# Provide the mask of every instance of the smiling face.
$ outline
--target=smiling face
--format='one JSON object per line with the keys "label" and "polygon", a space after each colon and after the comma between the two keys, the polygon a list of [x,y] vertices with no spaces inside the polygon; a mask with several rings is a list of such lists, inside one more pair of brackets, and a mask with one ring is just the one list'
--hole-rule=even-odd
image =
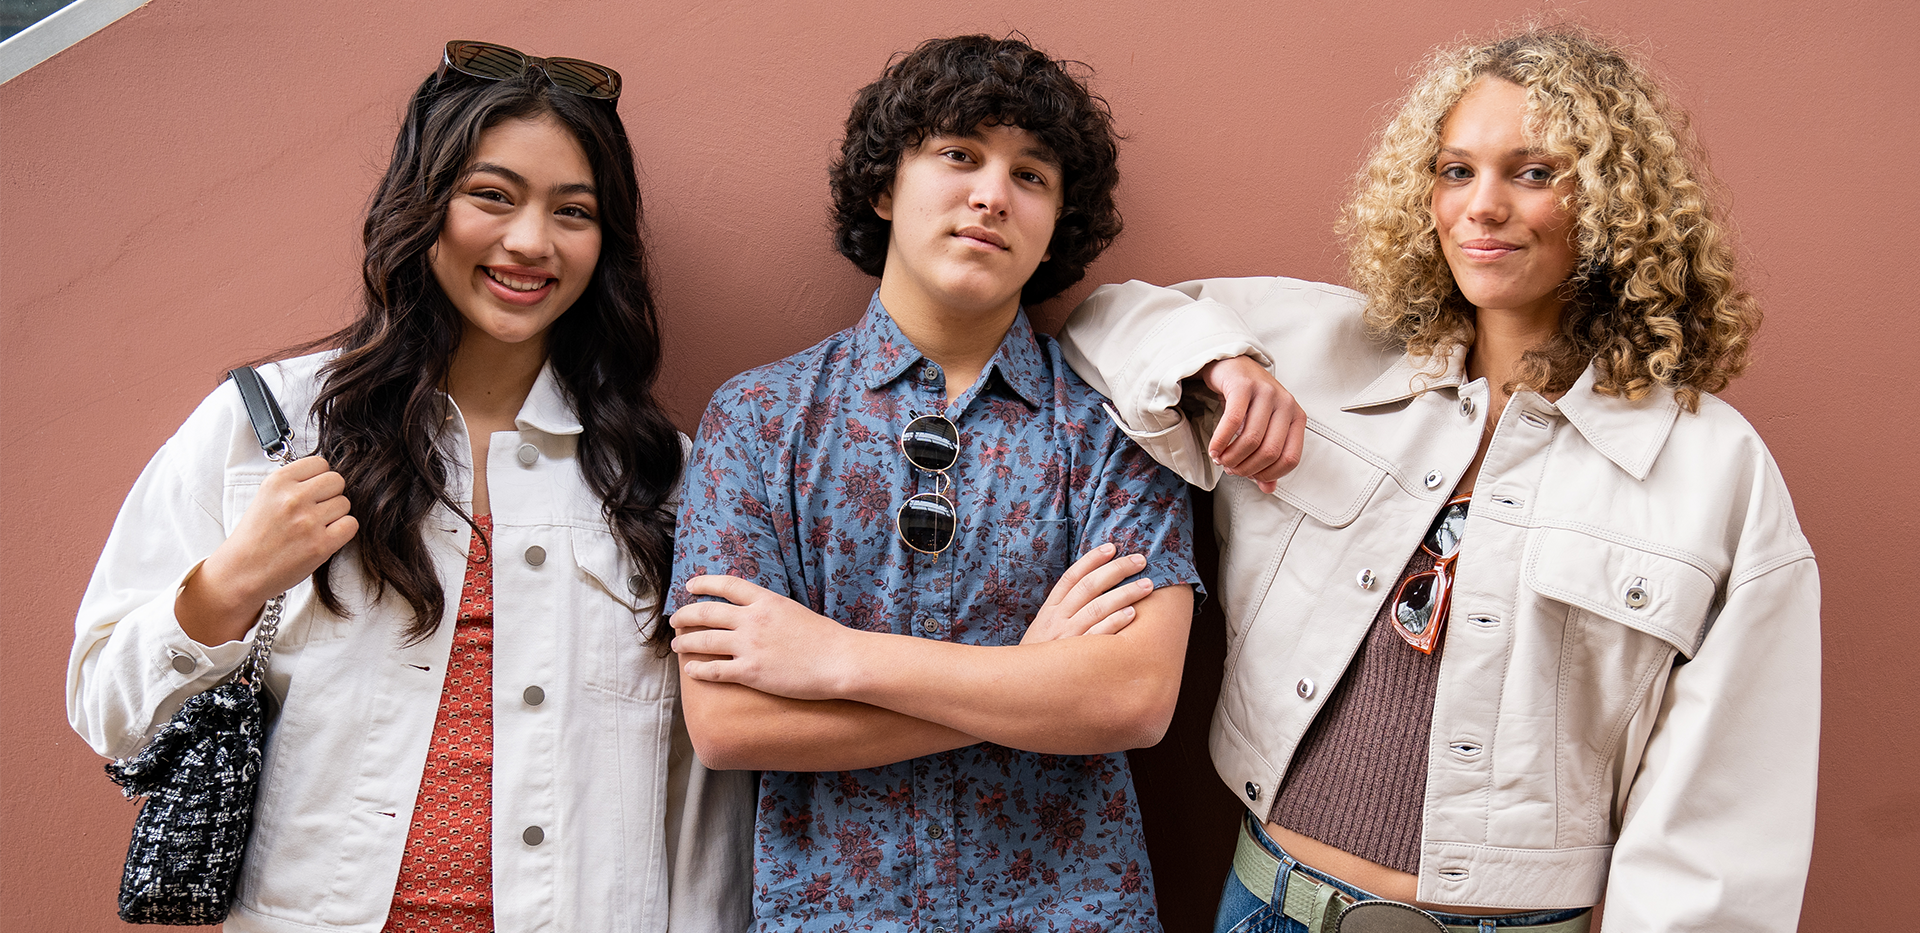
{"label": "smiling face", "polygon": [[1510,82],[1491,77],[1480,79],[1453,108],[1443,125],[1431,207],[1443,254],[1464,297],[1480,311],[1514,312],[1538,320],[1557,321],[1563,301],[1563,287],[1576,265],[1571,216],[1559,206],[1571,189],[1570,183],[1551,184],[1558,165],[1530,147],[1525,133],[1526,89]]}
{"label": "smiling face", "polygon": [[484,131],[468,166],[469,174],[457,187],[429,261],[436,281],[464,319],[462,343],[491,341],[513,345],[543,339],[551,326],[583,293],[597,264],[601,242],[593,177],[586,153],[571,133],[553,117],[507,120]]}
{"label": "smiling face", "polygon": [[880,289],[881,300],[892,314],[1011,321],[1023,286],[1048,255],[1048,248],[1062,204],[1062,171],[1053,156],[1030,131],[1011,126],[983,124],[968,136],[933,135],[903,154],[890,191],[876,200],[873,210],[890,224],[888,249]]}

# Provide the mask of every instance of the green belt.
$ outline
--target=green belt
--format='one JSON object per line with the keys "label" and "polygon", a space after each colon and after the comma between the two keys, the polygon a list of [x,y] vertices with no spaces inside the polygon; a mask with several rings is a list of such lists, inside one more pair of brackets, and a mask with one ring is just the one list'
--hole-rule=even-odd
{"label": "green belt", "polygon": [[[1340,915],[1357,902],[1338,888],[1297,869],[1288,871],[1280,905],[1285,916],[1306,925],[1310,933],[1338,933]],[[1272,905],[1281,864],[1279,859],[1253,839],[1251,826],[1244,822],[1233,859],[1234,872],[1247,890],[1263,901]],[[1590,911],[1568,920],[1544,925],[1512,928],[1525,933],[1588,933],[1592,915]],[[1481,924],[1461,925],[1443,925],[1434,917],[1434,924],[1452,933],[1479,933]]]}

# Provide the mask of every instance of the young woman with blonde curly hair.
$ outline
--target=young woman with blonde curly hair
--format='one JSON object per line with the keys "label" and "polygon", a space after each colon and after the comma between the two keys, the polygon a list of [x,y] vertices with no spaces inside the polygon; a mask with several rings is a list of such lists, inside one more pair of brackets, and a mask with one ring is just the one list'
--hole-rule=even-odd
{"label": "young woman with blonde curly hair", "polygon": [[1760,312],[1736,279],[1734,258],[1683,119],[1645,70],[1622,52],[1578,30],[1555,27],[1437,53],[1383,133],[1345,213],[1355,290],[1288,279],[1203,280],[1160,289],[1137,281],[1096,291],[1061,335],[1070,362],[1110,397],[1132,436],[1192,482],[1215,489],[1230,653],[1210,743],[1218,773],[1249,809],[1218,917],[1218,930],[1345,931],[1525,928],[1533,933],[1586,930],[1603,899],[1610,928],[1638,930],[1790,930],[1796,927],[1812,839],[1819,701],[1818,573],[1778,470],[1756,432],[1714,393],[1743,370]]}

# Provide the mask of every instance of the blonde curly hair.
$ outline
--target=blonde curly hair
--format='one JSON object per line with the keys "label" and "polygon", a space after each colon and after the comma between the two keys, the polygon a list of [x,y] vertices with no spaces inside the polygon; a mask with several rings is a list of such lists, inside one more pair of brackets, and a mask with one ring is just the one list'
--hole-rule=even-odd
{"label": "blonde curly hair", "polygon": [[1594,361],[1601,393],[1638,400],[1660,385],[1671,387],[1688,411],[1697,408],[1699,392],[1717,392],[1744,369],[1762,312],[1736,279],[1734,251],[1725,226],[1715,218],[1699,152],[1682,116],[1641,66],[1617,49],[1574,27],[1531,28],[1491,43],[1438,50],[1380,138],[1341,217],[1349,242],[1352,284],[1366,295],[1369,330],[1438,361],[1474,340],[1474,310],[1459,290],[1441,251],[1431,207],[1441,127],[1456,102],[1483,77],[1501,78],[1527,90],[1527,138],[1562,166],[1553,183],[1573,182],[1564,208],[1573,216],[1578,264],[1568,283],[1559,334],[1526,354],[1510,387],[1562,392]]}

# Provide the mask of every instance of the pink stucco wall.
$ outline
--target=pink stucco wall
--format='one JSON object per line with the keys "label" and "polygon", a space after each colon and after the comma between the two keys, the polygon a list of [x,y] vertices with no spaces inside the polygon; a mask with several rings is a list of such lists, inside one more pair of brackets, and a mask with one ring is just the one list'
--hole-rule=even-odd
{"label": "pink stucco wall", "polygon": [[[1896,897],[1920,871],[1920,704],[1915,626],[1916,392],[1899,359],[1917,343],[1914,152],[1920,151],[1920,8],[1909,2],[1580,2],[1091,2],[913,5],[877,0],[708,0],[274,4],[159,0],[0,88],[0,638],[8,671],[0,691],[0,927],[24,931],[110,930],[118,866],[132,814],[64,723],[60,696],[74,608],[121,497],[147,458],[230,364],[334,327],[355,295],[358,218],[406,97],[447,38],[472,37],[606,62],[624,71],[629,92],[620,105],[639,149],[670,345],[666,397],[684,429],[725,376],[801,348],[852,321],[872,283],[832,253],[825,231],[824,168],[851,93],[898,51],[929,35],[1019,29],[1044,49],[1091,63],[1124,131],[1126,237],[1092,270],[1092,282],[1277,272],[1336,281],[1342,272],[1330,222],[1368,136],[1426,48],[1527,15],[1567,16],[1640,41],[1693,113],[1732,201],[1754,284],[1770,313],[1753,372],[1728,394],[1772,445],[1822,562],[1826,596],[1824,736],[1818,841],[1802,930],[1903,929]],[[1204,929],[1223,870],[1234,807],[1206,765],[1202,729],[1220,641],[1217,615],[1202,619],[1176,734],[1137,760],[1170,931]],[[1040,309],[1042,326],[1055,327],[1071,300]]]}

